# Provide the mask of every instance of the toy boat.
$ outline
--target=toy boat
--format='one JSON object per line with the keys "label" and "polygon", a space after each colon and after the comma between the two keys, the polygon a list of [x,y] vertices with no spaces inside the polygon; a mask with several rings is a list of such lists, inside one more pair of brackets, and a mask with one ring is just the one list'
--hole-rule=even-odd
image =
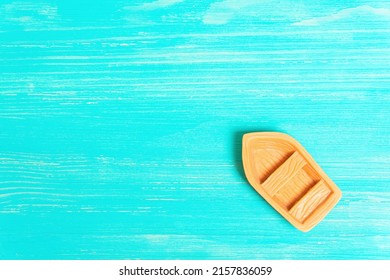
{"label": "toy boat", "polygon": [[242,151],[243,163],[246,176],[249,182],[259,194],[285,218],[294,226],[302,231],[308,231],[318,224],[337,203],[341,197],[341,191],[324,172],[305,149],[293,138],[283,133],[269,132],[261,132],[257,133],[248,133],[243,136],[243,147]]}

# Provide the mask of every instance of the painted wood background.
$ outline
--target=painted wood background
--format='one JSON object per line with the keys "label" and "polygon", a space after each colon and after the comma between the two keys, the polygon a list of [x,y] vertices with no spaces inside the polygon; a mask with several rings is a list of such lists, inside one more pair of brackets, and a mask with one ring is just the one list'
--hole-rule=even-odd
{"label": "painted wood background", "polygon": [[[108,1],[8,1],[0,0],[0,258],[5,259],[390,259],[390,1],[341,1],[245,0],[192,1],[188,0]],[[290,134],[302,143],[343,192],[343,198],[326,219],[308,234],[295,229],[270,207],[248,184],[243,174],[241,158],[241,138],[243,133],[252,131],[278,131]]]}

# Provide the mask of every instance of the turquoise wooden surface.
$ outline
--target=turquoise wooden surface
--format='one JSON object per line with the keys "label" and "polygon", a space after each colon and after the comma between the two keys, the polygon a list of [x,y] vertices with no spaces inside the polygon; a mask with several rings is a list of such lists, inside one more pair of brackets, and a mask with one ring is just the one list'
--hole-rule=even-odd
{"label": "turquoise wooden surface", "polygon": [[[390,259],[390,253],[390,92],[390,1],[262,1],[248,0],[192,1],[176,0],[120,1],[0,1],[0,259]],[[259,196],[246,181],[241,166],[241,136],[249,131],[278,131],[290,134],[302,143],[343,192],[343,198],[331,213],[311,232],[303,233],[292,227]]]}

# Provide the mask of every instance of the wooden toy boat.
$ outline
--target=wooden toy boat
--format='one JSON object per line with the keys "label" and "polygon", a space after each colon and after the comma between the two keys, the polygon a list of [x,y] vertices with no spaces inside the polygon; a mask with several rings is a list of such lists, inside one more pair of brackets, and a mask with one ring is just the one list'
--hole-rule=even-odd
{"label": "wooden toy boat", "polygon": [[243,163],[246,176],[249,182],[259,194],[293,225],[300,230],[304,231],[308,231],[321,221],[326,215],[337,203],[341,197],[341,191],[324,172],[313,159],[307,151],[293,138],[283,133],[267,132],[262,132],[258,133],[248,133],[243,136],[243,147],[242,151]]}

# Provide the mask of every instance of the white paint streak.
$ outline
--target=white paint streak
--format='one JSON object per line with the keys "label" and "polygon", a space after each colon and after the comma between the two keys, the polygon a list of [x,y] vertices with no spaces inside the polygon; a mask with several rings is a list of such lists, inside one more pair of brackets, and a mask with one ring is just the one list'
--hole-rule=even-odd
{"label": "white paint streak", "polygon": [[216,25],[228,23],[237,13],[245,8],[253,6],[258,4],[263,1],[251,0],[246,1],[228,0],[211,4],[203,19],[203,23],[208,24],[216,24]]}
{"label": "white paint streak", "polygon": [[375,20],[381,19],[390,21],[390,9],[384,8],[376,8],[366,5],[362,5],[364,6],[360,6],[353,8],[343,9],[336,13],[326,16],[309,19],[293,23],[293,25],[298,26],[314,26],[334,22],[346,19],[360,20],[362,16],[374,17]]}
{"label": "white paint streak", "polygon": [[0,6],[0,12],[2,19],[0,26],[3,24],[12,24],[17,25],[28,28],[33,27],[41,27],[47,25],[52,25],[58,17],[58,10],[56,6],[50,5],[46,3],[27,3],[18,1]]}
{"label": "white paint streak", "polygon": [[290,19],[292,20],[301,18],[307,16],[306,7],[302,4],[286,0],[285,1],[267,0],[269,1],[261,0],[249,0],[245,1],[237,0],[224,0],[224,1],[211,4],[209,8],[203,16],[203,24],[219,25],[226,24],[235,19],[242,21],[255,20],[269,22],[279,18]]}
{"label": "white paint streak", "polygon": [[182,2],[185,0],[156,0],[156,1],[148,3],[142,4],[144,5],[139,6],[139,9],[144,10],[155,10],[157,9],[169,7]]}

